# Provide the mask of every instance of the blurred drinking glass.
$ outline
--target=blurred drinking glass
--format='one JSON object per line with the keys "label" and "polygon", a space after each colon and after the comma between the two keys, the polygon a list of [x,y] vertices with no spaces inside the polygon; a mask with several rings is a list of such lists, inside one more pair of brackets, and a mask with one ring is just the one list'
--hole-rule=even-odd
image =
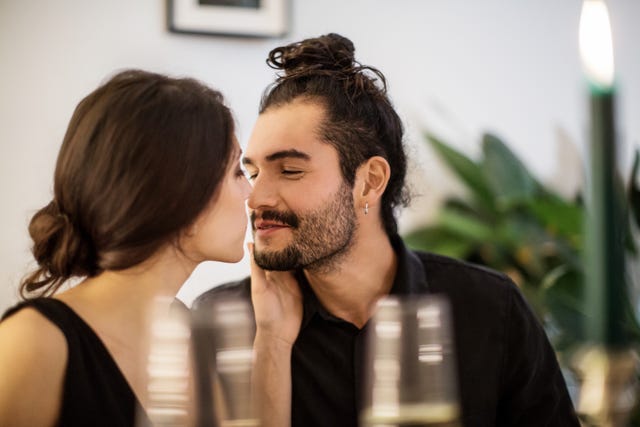
{"label": "blurred drinking glass", "polygon": [[379,302],[377,310],[368,327],[365,370],[364,404],[360,419],[362,427],[461,427],[457,389],[457,380],[450,312],[447,300],[438,295],[401,297],[389,296]]}
{"label": "blurred drinking glass", "polygon": [[191,373],[190,342],[191,338],[190,325],[190,316],[188,310],[177,310],[173,308],[173,298],[159,296],[155,298],[148,317],[148,335],[143,340],[145,347],[143,365],[145,369],[143,373],[146,385],[146,394],[143,399],[146,410],[138,413],[136,423],[136,427],[146,427],[150,425],[157,427],[184,427],[193,425],[193,406],[191,402],[192,391],[190,379]]}
{"label": "blurred drinking glass", "polygon": [[255,427],[260,425],[253,408],[251,394],[251,377],[253,361],[253,341],[255,330],[251,306],[246,300],[231,298],[221,298],[208,307],[201,307],[195,312],[192,326],[196,389],[199,426],[242,427]]}

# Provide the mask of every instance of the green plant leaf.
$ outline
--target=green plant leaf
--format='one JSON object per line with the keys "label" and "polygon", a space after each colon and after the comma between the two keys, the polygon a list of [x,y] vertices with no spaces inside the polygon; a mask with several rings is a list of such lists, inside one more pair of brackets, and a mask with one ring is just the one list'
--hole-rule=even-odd
{"label": "green plant leaf", "polygon": [[484,154],[483,173],[493,192],[496,196],[496,202],[499,208],[504,210],[533,197],[538,186],[536,181],[525,166],[505,144],[498,137],[488,133],[483,136],[482,142]]}
{"label": "green plant leaf", "polygon": [[480,165],[458,151],[452,148],[433,135],[427,132],[426,139],[430,144],[439,156],[445,163],[471,191],[473,197],[485,208],[490,210],[494,210],[494,197],[487,183]]}
{"label": "green plant leaf", "polygon": [[638,184],[638,179],[640,179],[639,173],[640,169],[640,151],[636,150],[635,152],[633,165],[630,179],[629,188],[629,203],[631,214],[635,220],[637,226],[640,227],[640,188]]}
{"label": "green plant leaf", "polygon": [[552,270],[545,276],[542,287],[543,293],[542,302],[550,313],[559,332],[554,344],[560,345],[560,341],[566,346],[582,342],[584,338],[584,327],[586,320],[584,305],[584,279],[582,274],[576,271],[568,265],[560,265]]}
{"label": "green plant leaf", "polygon": [[528,207],[540,223],[550,234],[562,237],[570,241],[574,241],[579,238],[583,231],[583,215],[584,211],[583,207],[559,198],[545,198],[541,199],[533,198],[527,201]]}
{"label": "green plant leaf", "polygon": [[456,210],[452,210],[445,207],[442,209],[438,218],[438,223],[440,227],[448,232],[461,238],[467,239],[476,242],[481,242],[489,240],[494,232],[493,228],[485,222],[471,215],[460,212]]}
{"label": "green plant leaf", "polygon": [[544,242],[546,238],[545,234],[541,229],[538,223],[529,215],[522,215],[522,213],[507,215],[495,230],[495,239],[499,239],[503,248],[503,252],[507,253],[510,260],[521,272],[526,278],[528,283],[535,287],[539,286],[541,277],[544,273],[546,269],[544,250]]}
{"label": "green plant leaf", "polygon": [[436,253],[443,255],[461,259],[465,259],[473,247],[473,243],[467,240],[461,239],[438,226],[430,226],[417,229],[404,236],[403,239],[409,248]]}

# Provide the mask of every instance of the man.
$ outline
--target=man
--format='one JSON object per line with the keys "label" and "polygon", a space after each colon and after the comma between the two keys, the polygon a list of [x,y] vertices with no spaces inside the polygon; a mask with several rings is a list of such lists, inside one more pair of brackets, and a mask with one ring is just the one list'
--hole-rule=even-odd
{"label": "man", "polygon": [[[579,426],[553,351],[539,323],[512,282],[503,274],[436,255],[409,251],[398,236],[394,209],[407,201],[405,189],[406,158],[402,145],[402,125],[386,94],[385,79],[379,71],[355,62],[352,42],[338,35],[332,34],[273,49],[268,59],[271,66],[285,71],[262,99],[260,112],[243,160],[254,186],[248,201],[254,237],[252,277],[213,289],[200,297],[195,306],[200,309],[223,295],[238,295],[253,300],[258,332],[256,342],[260,367],[257,374],[265,391],[270,380],[284,392],[271,402],[276,408],[288,410],[282,403],[291,397],[291,421],[294,426],[357,426],[362,403],[363,340],[377,301],[386,295],[445,294],[452,307],[462,420],[464,426]],[[287,389],[289,368],[291,373],[291,388]]]}

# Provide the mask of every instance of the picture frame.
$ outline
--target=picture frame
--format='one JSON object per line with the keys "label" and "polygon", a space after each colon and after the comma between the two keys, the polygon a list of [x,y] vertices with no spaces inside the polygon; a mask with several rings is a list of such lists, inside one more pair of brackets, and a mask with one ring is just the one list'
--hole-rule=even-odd
{"label": "picture frame", "polygon": [[289,25],[290,5],[290,0],[167,0],[167,22],[169,31],[177,33],[247,37],[282,37],[287,34]]}

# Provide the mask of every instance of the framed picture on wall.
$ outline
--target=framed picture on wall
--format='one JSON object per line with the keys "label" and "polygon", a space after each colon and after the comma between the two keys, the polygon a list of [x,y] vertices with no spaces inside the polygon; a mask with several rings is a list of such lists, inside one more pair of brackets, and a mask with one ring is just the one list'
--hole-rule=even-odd
{"label": "framed picture on wall", "polygon": [[287,33],[289,22],[289,0],[167,0],[167,18],[169,30],[173,32],[184,33],[255,37],[281,37]]}

